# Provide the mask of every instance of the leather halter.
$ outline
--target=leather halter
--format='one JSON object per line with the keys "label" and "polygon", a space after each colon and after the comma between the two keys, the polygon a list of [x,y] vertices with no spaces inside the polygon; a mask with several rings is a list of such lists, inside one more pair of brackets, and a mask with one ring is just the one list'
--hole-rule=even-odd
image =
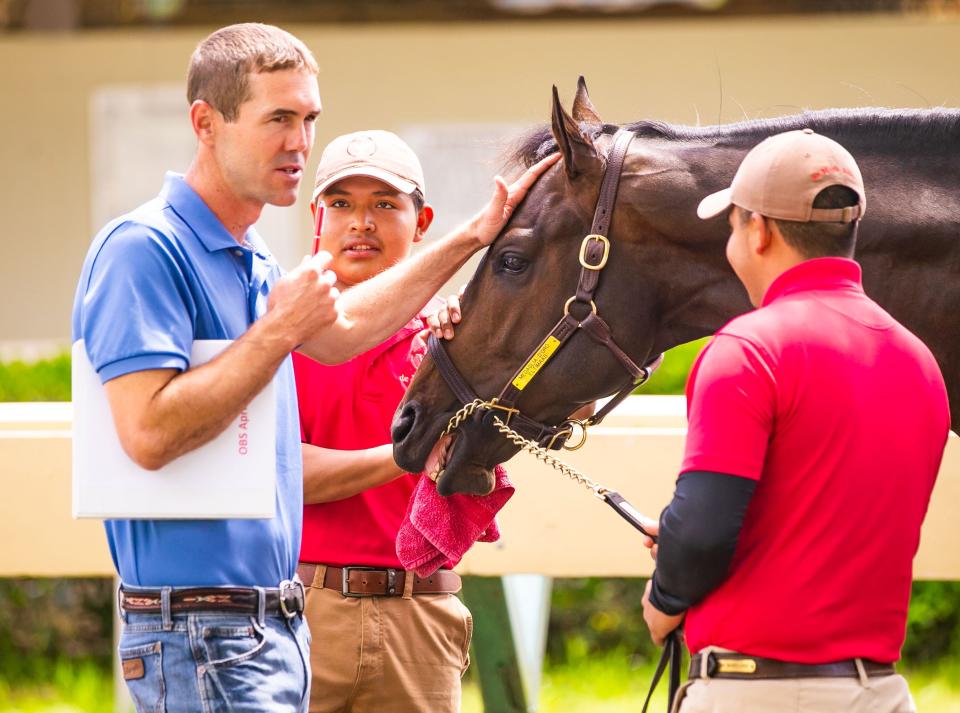
{"label": "leather halter", "polygon": [[[499,410],[506,413],[506,423],[517,432],[545,447],[556,448],[563,446],[578,426],[582,431],[582,439],[571,450],[579,448],[586,438],[586,428],[599,423],[637,387],[649,378],[662,361],[662,354],[643,367],[638,366],[617,344],[607,323],[599,315],[593,298],[599,283],[600,274],[609,261],[611,244],[607,237],[623,164],[634,133],[621,129],[616,133],[609,153],[590,233],[582,240],[579,256],[581,269],[575,294],[566,301],[563,315],[545,338],[510,379],[497,397],[489,401],[487,417]],[[578,329],[582,329],[595,341],[608,349],[629,374],[629,380],[599,412],[582,421],[568,419],[557,425],[548,425],[522,414],[516,404],[526,386],[546,363],[570,338]],[[480,398],[460,373],[435,335],[431,334],[428,339],[429,352],[441,376],[462,405]],[[574,303],[590,308],[583,320],[573,316],[570,309]]]}

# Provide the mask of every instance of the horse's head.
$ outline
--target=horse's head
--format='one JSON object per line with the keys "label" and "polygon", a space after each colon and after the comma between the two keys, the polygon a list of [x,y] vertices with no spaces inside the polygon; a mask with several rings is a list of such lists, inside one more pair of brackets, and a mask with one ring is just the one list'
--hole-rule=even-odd
{"label": "horse's head", "polygon": [[[485,401],[500,395],[566,312],[568,302],[576,294],[581,274],[581,247],[591,228],[615,128],[603,124],[591,103],[581,78],[571,117],[562,107],[554,87],[551,131],[529,139],[520,161],[529,164],[558,149],[564,158],[541,177],[489,249],[462,298],[463,319],[453,340],[444,344],[448,356],[469,387]],[[635,141],[623,165],[618,199],[613,206],[609,256],[593,296],[597,314],[610,325],[615,342],[636,364],[644,365],[664,347],[656,334],[660,308],[657,273],[667,268],[654,246],[657,230],[650,218],[671,209],[671,187],[677,179],[675,156],[638,146]],[[519,450],[490,424],[492,412],[476,414],[443,438],[449,420],[462,406],[432,360],[424,361],[396,415],[393,426],[394,457],[409,472],[419,472],[428,464],[442,468],[437,489],[442,493],[488,493],[494,485],[492,469]],[[514,401],[522,414],[545,424],[560,424],[579,407],[620,390],[631,380],[621,359],[584,329],[574,329],[572,335],[524,385]],[[592,311],[589,301],[574,299],[568,308],[576,323],[586,320]],[[638,196],[635,184],[643,179],[659,186],[650,202]],[[587,261],[596,264],[600,259],[597,240]],[[696,221],[692,205],[684,207],[690,221]]]}

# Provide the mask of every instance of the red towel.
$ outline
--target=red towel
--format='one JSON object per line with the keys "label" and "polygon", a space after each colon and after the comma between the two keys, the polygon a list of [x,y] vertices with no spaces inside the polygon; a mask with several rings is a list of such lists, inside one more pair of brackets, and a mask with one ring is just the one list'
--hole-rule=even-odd
{"label": "red towel", "polygon": [[397,554],[404,568],[415,571],[418,576],[427,577],[442,567],[455,565],[476,541],[495,542],[501,535],[494,516],[513,495],[515,489],[502,466],[495,466],[495,484],[492,492],[484,496],[457,494],[444,497],[437,493],[435,483],[423,475],[415,488],[397,536],[396,547]]}

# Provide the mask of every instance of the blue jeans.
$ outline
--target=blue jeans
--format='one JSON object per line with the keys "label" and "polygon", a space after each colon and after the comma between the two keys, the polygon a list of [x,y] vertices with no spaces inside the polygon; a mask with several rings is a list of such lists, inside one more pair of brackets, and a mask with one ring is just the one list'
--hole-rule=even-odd
{"label": "blue jeans", "polygon": [[126,683],[139,713],[306,713],[309,700],[310,673],[309,656],[310,634],[302,615],[289,619],[277,613],[261,612],[258,616],[226,612],[203,612],[172,614],[168,610],[162,613],[121,613],[124,624],[119,643],[119,653]]}

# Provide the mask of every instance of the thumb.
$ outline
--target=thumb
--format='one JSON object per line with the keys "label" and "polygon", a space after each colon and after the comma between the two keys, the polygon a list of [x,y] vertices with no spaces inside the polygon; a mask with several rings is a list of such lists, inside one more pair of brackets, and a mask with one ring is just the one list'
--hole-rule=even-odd
{"label": "thumb", "polygon": [[332,255],[328,251],[322,250],[312,256],[308,256],[307,260],[311,261],[314,268],[321,272],[326,269],[326,268],[332,260]]}
{"label": "thumb", "polygon": [[497,174],[494,180],[494,195],[491,201],[491,206],[495,215],[499,219],[504,215],[509,193],[507,185],[503,178]]}

